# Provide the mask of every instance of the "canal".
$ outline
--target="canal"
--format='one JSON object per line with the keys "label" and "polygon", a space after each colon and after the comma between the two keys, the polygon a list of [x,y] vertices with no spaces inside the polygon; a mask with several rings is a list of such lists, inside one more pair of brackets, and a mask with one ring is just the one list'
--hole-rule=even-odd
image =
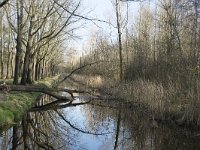
{"label": "canal", "polygon": [[[88,103],[92,98],[85,94],[75,94],[75,99],[72,106],[62,101],[52,102],[56,100],[44,95],[37,104],[26,113],[21,120],[8,130],[2,131],[0,138],[0,149],[3,150],[15,149],[20,150],[26,149],[35,150],[41,149],[52,150],[110,150],[114,149],[125,150],[200,150],[200,136],[197,134],[192,134],[191,131],[185,131],[184,129],[172,127],[155,121],[145,113],[126,106],[116,105],[115,101],[111,102],[104,100],[95,100],[98,102]],[[66,92],[61,94],[68,96]],[[65,86],[69,88],[66,84]]]}

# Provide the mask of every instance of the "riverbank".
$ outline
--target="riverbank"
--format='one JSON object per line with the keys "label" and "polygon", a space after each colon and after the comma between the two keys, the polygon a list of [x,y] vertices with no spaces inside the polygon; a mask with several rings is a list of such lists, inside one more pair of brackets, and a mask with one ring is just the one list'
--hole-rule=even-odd
{"label": "riverbank", "polygon": [[[0,95],[0,127],[4,128],[10,125],[15,123],[15,121],[20,119],[25,112],[30,108],[40,95],[42,93],[32,92],[8,92],[10,93],[5,92],[1,92]],[[57,76],[50,78],[46,78],[42,80],[35,82],[36,85],[43,85],[49,87],[51,87],[54,83],[54,81],[58,79],[58,76]],[[5,80],[6,84],[10,84],[13,82],[10,80]]]}
{"label": "riverbank", "polygon": [[200,122],[199,106],[200,106],[199,102],[196,99],[195,102],[189,94],[187,97],[181,94],[177,87],[174,86],[172,82],[168,88],[163,87],[162,84],[152,82],[148,81],[139,80],[127,82],[119,83],[111,79],[107,79],[100,76],[95,76],[73,75],[72,79],[83,85],[83,88],[87,88],[96,89],[94,90],[101,93],[107,95],[108,99],[113,99],[120,100],[131,105],[130,107],[134,106],[133,109],[136,107],[147,113],[151,116],[153,120],[160,122],[164,122],[172,125],[190,128],[192,129],[199,130]]}

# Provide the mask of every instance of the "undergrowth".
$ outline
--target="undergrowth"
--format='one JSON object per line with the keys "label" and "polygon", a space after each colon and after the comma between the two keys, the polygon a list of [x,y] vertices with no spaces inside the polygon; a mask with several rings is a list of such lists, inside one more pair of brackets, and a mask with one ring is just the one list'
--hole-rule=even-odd
{"label": "undergrowth", "polygon": [[150,112],[152,116],[158,119],[164,120],[169,119],[175,121],[179,125],[198,127],[200,126],[200,111],[198,98],[194,96],[192,89],[187,91],[183,92],[182,91],[181,85],[176,82],[169,82],[167,86],[165,86],[161,83],[146,80],[139,79],[131,81],[120,83],[111,79],[102,77],[98,75],[94,76],[84,75],[75,75],[72,77],[76,80],[81,82],[86,85],[86,87],[92,88],[96,88],[100,89],[106,93],[109,93],[113,98],[118,99],[135,104],[142,104],[142,106],[146,106]]}
{"label": "undergrowth", "polygon": [[[14,123],[15,121],[20,119],[26,111],[30,108],[37,98],[41,93],[31,92],[13,92],[11,93],[0,93],[0,98],[1,96],[0,103],[0,127],[4,127],[9,126],[9,125]],[[46,78],[42,80],[35,82],[36,85],[41,85],[45,86],[50,87],[53,85],[55,80],[58,79],[58,76],[57,76],[50,78]],[[5,80],[6,84],[11,84],[12,82],[12,80]]]}

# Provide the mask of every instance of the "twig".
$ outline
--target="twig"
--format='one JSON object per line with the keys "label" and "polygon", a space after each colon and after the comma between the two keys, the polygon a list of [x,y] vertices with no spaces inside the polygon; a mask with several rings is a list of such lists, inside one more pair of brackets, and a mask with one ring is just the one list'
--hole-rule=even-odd
{"label": "twig", "polygon": [[79,15],[74,13],[72,14],[72,12],[70,11],[62,5],[60,3],[59,4],[57,0],[54,0],[55,3],[64,10],[68,13],[71,14],[76,17],[82,18],[83,19],[88,20],[95,24],[97,26],[98,26],[95,22],[95,21],[100,22],[106,23],[114,27],[115,29],[116,27],[114,25],[107,21],[98,19],[96,18],[90,18],[85,16]]}
{"label": "twig", "polygon": [[4,0],[4,1],[0,3],[0,8],[4,6],[4,5],[8,3],[9,0]]}

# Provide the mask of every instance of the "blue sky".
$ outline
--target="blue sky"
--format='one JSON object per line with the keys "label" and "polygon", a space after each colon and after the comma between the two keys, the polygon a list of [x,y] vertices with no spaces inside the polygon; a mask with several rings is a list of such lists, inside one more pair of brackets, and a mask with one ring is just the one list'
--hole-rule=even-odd
{"label": "blue sky", "polygon": [[[86,13],[88,13],[86,15],[91,18],[95,18],[108,21],[110,20],[114,25],[116,24],[115,21],[116,21],[115,10],[113,3],[116,0],[81,0],[81,12]],[[87,22],[87,23],[83,29],[79,29],[76,34],[80,36],[82,38],[76,42],[78,44],[73,44],[73,46],[76,45],[75,48],[76,50],[77,48],[78,52],[81,52],[82,47],[85,45],[90,36],[92,31],[103,30],[103,32],[111,32],[107,30],[109,29],[110,30],[111,28],[113,36],[114,34],[115,36],[117,32],[117,29],[110,27],[106,24],[104,23],[96,22],[101,28],[101,29],[96,26],[92,23],[91,22]],[[129,5],[129,21],[133,23],[135,16],[137,16],[140,3],[138,2],[128,2]],[[121,2],[122,5],[121,12],[126,12],[126,4],[127,2]],[[114,36],[112,37],[114,38],[118,38]]]}
{"label": "blue sky", "polygon": [[112,4],[110,0],[82,0],[83,7],[89,10],[91,10],[89,9],[93,10],[90,15],[90,16],[94,16],[100,19],[105,19],[106,15],[106,12],[112,11],[113,7],[112,8]]}

